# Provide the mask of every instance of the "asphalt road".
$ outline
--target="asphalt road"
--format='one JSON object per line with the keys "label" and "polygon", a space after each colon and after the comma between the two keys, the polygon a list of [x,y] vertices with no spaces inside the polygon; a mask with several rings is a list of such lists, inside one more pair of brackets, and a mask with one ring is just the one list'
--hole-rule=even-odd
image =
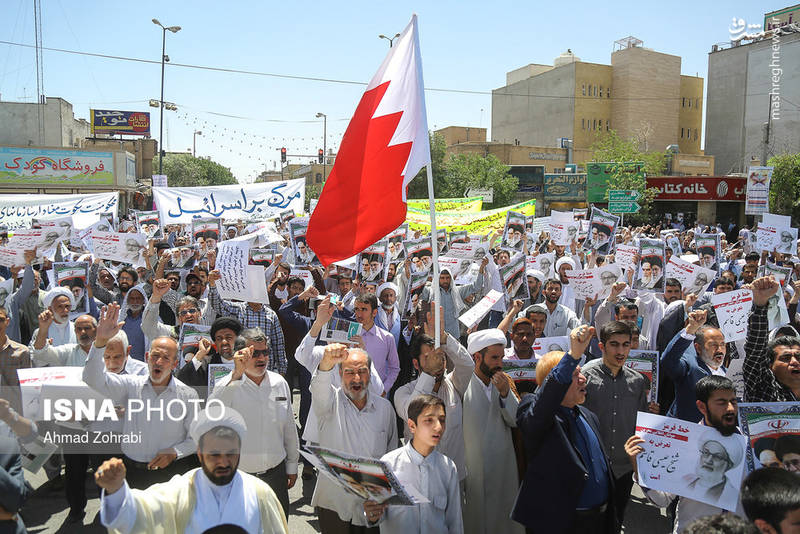
{"label": "asphalt road", "polygon": [[[41,469],[37,474],[25,473],[28,480],[36,490],[23,509],[22,516],[30,533],[62,533],[66,534],[105,533],[106,529],[99,524],[99,493],[91,473],[87,474],[86,482],[88,502],[83,525],[64,523],[69,512],[63,489],[53,490],[42,486],[47,480]],[[670,532],[671,524],[663,511],[648,503],[637,486],[634,486],[633,496],[626,513],[626,519],[623,531],[627,534],[658,534]],[[304,481],[299,476],[297,483],[289,492],[290,500],[289,531],[293,534],[310,534],[319,532],[318,520],[310,504],[315,481]],[[299,406],[299,396],[295,395],[295,406]]]}

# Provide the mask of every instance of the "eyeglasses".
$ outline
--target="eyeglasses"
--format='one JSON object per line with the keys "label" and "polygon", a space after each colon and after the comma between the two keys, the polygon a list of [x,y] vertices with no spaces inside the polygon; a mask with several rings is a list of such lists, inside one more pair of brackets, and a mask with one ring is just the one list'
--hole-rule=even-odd
{"label": "eyeglasses", "polygon": [[192,309],[187,309],[179,311],[178,314],[181,318],[182,317],[199,313],[199,310],[196,308],[190,308]]}
{"label": "eyeglasses", "polygon": [[343,370],[343,374],[350,377],[351,376],[360,375],[365,376],[370,374],[370,369],[365,367],[364,368],[356,369],[345,369]]}
{"label": "eyeglasses", "polygon": [[715,462],[725,462],[729,460],[727,454],[717,453],[713,453],[709,451],[705,448],[701,448],[699,452],[700,452],[701,458],[711,458]]}

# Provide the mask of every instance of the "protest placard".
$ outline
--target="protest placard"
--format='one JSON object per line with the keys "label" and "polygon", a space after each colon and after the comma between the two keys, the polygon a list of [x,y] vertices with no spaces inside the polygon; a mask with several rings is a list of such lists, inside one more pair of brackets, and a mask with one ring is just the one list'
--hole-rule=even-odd
{"label": "protest placard", "polygon": [[220,271],[221,278],[215,283],[221,298],[237,300],[248,302],[259,302],[269,306],[269,302],[265,280],[265,267],[258,265],[249,265],[249,244],[245,241],[228,240],[219,243],[216,264],[216,269]]}
{"label": "protest placard", "polygon": [[249,265],[259,265],[266,268],[270,266],[274,260],[277,251],[270,247],[256,247],[249,249]]}
{"label": "protest placard", "polygon": [[136,219],[138,232],[144,234],[149,238],[162,238],[163,236],[158,211],[144,211],[136,213]]}
{"label": "protest placard", "polygon": [[55,452],[58,451],[58,446],[50,441],[46,441],[42,436],[38,435],[31,441],[20,442],[20,448],[21,464],[24,469],[32,473],[36,474]]}
{"label": "protest placard", "polygon": [[29,227],[33,218],[43,220],[71,216],[74,226],[81,228],[92,223],[102,214],[112,212],[116,215],[118,204],[119,193],[115,191],[107,193],[65,195],[61,194],[18,194],[0,195],[0,225],[10,229]]}
{"label": "protest placard", "polygon": [[235,363],[231,362],[225,362],[221,363],[208,365],[208,381],[207,385],[209,394],[212,393],[218,382],[223,378],[232,373],[235,367]]}
{"label": "protest placard", "polygon": [[323,328],[319,339],[324,341],[351,344],[353,344],[352,337],[358,335],[362,335],[363,329],[360,323],[341,318],[333,317],[327,322]]}
{"label": "protest placard", "polygon": [[468,242],[454,242],[451,246],[447,256],[464,259],[471,259],[480,264],[484,257],[488,257],[488,244],[486,243],[471,240]]}
{"label": "protest placard", "polygon": [[480,301],[470,308],[457,319],[469,329],[479,323],[488,313],[491,309],[503,296],[503,294],[495,290],[490,290]]}
{"label": "protest placard", "polygon": [[597,299],[604,299],[611,295],[610,294],[614,284],[622,280],[622,271],[619,265],[615,263],[605,263],[600,267],[593,269],[596,273],[596,277],[600,281]]}
{"label": "protest placard", "polygon": [[193,240],[198,243],[202,238],[207,250],[211,250],[215,248],[217,243],[220,239],[222,232],[222,223],[220,218],[199,218],[191,221],[191,229]]}
{"label": "protest placard", "polygon": [[727,510],[736,510],[745,465],[744,456],[746,445],[745,437],[736,433],[725,437],[715,428],[643,412],[637,412],[636,435],[645,440],[641,445],[644,450],[637,457],[639,483],[648,488],[678,495]]}
{"label": "protest placard", "polygon": [[543,273],[545,280],[554,277],[555,255],[554,251],[549,253],[538,254],[535,258],[535,268]]}
{"label": "protest placard", "polygon": [[403,310],[407,313],[413,313],[416,309],[426,284],[429,274],[426,270],[419,272],[412,272],[409,280],[408,291],[406,294]]}
{"label": "protest placard", "polygon": [[447,231],[443,228],[439,227],[441,228],[437,228],[437,239],[436,239],[438,247],[438,254],[443,254],[447,252],[448,248],[448,240]]}
{"label": "protest placard", "polygon": [[95,257],[107,260],[116,261],[132,264],[134,266],[141,266],[145,265],[145,252],[148,246],[147,237],[143,234],[93,231],[91,236]]}
{"label": "protest placard", "polygon": [[565,272],[566,276],[569,281],[569,285],[572,289],[576,298],[584,300],[593,299],[599,294],[600,288],[600,282],[596,271],[590,269],[586,270],[578,270],[572,269]]}
{"label": "protest placard", "polygon": [[638,272],[633,285],[635,290],[663,293],[665,286],[664,265],[665,267],[665,245],[664,241],[655,239],[640,239],[639,244],[639,252],[640,259]]}
{"label": "protest placard", "polygon": [[532,223],[531,229],[529,233],[530,235],[531,244],[538,242],[538,240],[542,233],[549,233],[550,229],[551,217],[547,216],[548,217],[537,217],[533,218]]}
{"label": "protest placard", "polygon": [[628,271],[633,269],[637,266],[634,261],[636,254],[638,254],[638,247],[631,245],[620,244],[616,246],[615,257],[615,261],[623,270]]}
{"label": "protest placard", "polygon": [[725,376],[733,382],[737,399],[744,399],[745,395],[744,370],[743,371],[744,357],[740,356],[739,358],[731,359],[726,371]]}
{"label": "protest placard", "polygon": [[7,247],[23,250],[31,250],[36,249],[38,261],[47,258],[53,260],[58,243],[68,238],[70,231],[70,227],[48,227],[50,228],[30,229],[18,229],[9,234],[7,243]]}
{"label": "protest placard", "polygon": [[89,262],[57,262],[53,264],[54,285],[66,287],[73,293],[75,304],[70,312],[70,318],[71,320],[80,315],[89,313],[89,301],[87,293],[88,282]]}
{"label": "protest placard", "polygon": [[402,261],[406,258],[405,251],[405,247],[402,245],[405,240],[408,229],[408,225],[404,223],[394,231],[390,233],[386,236],[387,244],[388,261],[392,263],[397,263]]}
{"label": "protest placard", "polygon": [[532,345],[532,349],[537,358],[539,358],[548,352],[554,351],[569,352],[569,336],[552,336],[550,337],[545,337],[537,338]]}
{"label": "protest placard", "polygon": [[304,211],[305,179],[292,180],[247,184],[193,187],[152,187],[153,196],[163,224],[188,223],[193,219],[213,217],[237,220],[241,219],[246,220],[254,216],[265,218],[276,216],[283,210],[290,210],[300,212]]}
{"label": "protest placard", "polygon": [[518,252],[511,259],[509,263],[498,268],[508,302],[511,303],[515,300],[524,300],[529,298],[529,290],[525,273],[525,256],[522,252]]}
{"label": "protest placard", "polygon": [[417,239],[408,240],[403,243],[405,250],[406,257],[412,262],[411,268],[412,272],[427,272],[433,267],[433,257],[432,246],[430,237],[422,237]]}
{"label": "protest placard", "polygon": [[367,282],[379,285],[385,281],[387,271],[389,263],[386,260],[388,253],[388,240],[382,240],[368,247],[358,254],[357,263],[359,269],[360,281]]}
{"label": "protest placard", "polygon": [[536,367],[538,359],[535,354],[533,358],[523,360],[503,359],[502,362],[503,371],[514,380],[517,392],[521,394],[528,393],[532,393],[535,389],[537,384],[536,377]]}
{"label": "protest placard", "polygon": [[659,355],[658,351],[632,349],[625,361],[625,366],[641,373],[649,379],[651,386],[648,395],[648,402],[657,402],[658,396],[659,370]]}
{"label": "protest placard", "polygon": [[470,238],[467,231],[463,230],[461,231],[449,232],[448,237],[448,245],[450,249],[454,243],[468,243]]}
{"label": "protest placard", "polygon": [[612,254],[614,252],[615,242],[614,236],[616,232],[616,228],[619,222],[619,216],[611,214],[593,206],[589,223],[589,234],[584,242],[584,248],[589,251],[594,250],[599,254],[604,255]]}
{"label": "protest placard", "polygon": [[749,314],[752,308],[752,299],[753,295],[751,289],[740,289],[723,293],[715,294],[711,296],[711,303],[714,308],[720,328],[723,334],[725,342],[729,342],[746,338],[747,334],[748,320]]}
{"label": "protest placard", "polygon": [[525,232],[525,215],[515,211],[508,211],[506,215],[506,220],[501,243],[501,248],[514,252],[523,250],[523,236]]}
{"label": "protest placard", "polygon": [[1,282],[0,283],[0,306],[5,307],[8,297],[13,293],[14,289],[14,278],[10,278]]}
{"label": "protest placard", "polygon": [[304,283],[304,289],[307,289],[313,285],[314,285],[314,281],[312,273],[306,269],[290,269],[290,276],[295,277],[301,278]]}
{"label": "protest placard", "polygon": [[716,271],[699,266],[689,262],[673,254],[670,258],[666,270],[666,276],[669,278],[676,278],[680,283],[684,291],[688,294],[702,295],[713,281],[717,275]]}
{"label": "protest placard", "polygon": [[419,493],[418,489],[413,487],[408,481],[401,483],[397,476],[386,463],[378,459],[353,455],[320,447],[308,445],[308,452],[300,450],[304,455],[322,474],[335,482],[345,491],[361,499],[392,505],[415,505],[429,501]]}
{"label": "protest placard", "polygon": [[573,218],[577,221],[586,220],[588,215],[588,208],[573,208],[572,212],[573,214]]}
{"label": "protest placard", "polygon": [[[762,467],[777,466],[797,473],[800,466],[796,463],[800,455],[797,443],[800,443],[800,402],[773,402],[771,403],[739,403],[738,407],[739,417],[739,424],[743,433],[747,436],[748,445],[747,456],[747,470],[751,471]],[[776,452],[782,453],[782,458],[777,456]]]}
{"label": "protest placard", "polygon": [[720,269],[720,236],[717,234],[696,234],[695,239],[696,251],[700,261],[700,266],[714,271],[719,275]]}
{"label": "protest placard", "polygon": [[213,344],[210,334],[210,326],[185,323],[181,325],[179,338],[180,354],[180,368],[187,359],[187,355],[196,353],[201,339],[205,339]]}
{"label": "protest placard", "polygon": [[577,240],[580,223],[575,220],[571,212],[554,211],[551,211],[549,229],[551,239],[555,245],[567,246],[571,244],[573,240]]}
{"label": "protest placard", "polygon": [[24,254],[24,250],[19,248],[4,247],[0,247],[0,266],[8,267],[9,268],[13,266],[21,266],[25,265]]}
{"label": "protest placard", "polygon": [[769,208],[769,195],[771,179],[773,167],[765,166],[750,166],[747,173],[748,177],[746,191],[745,214],[750,215],[756,215],[768,213]]}
{"label": "protest placard", "polygon": [[34,421],[42,420],[40,397],[42,386],[46,383],[56,383],[77,385],[82,383],[82,367],[35,367],[33,368],[21,368],[17,369],[22,404],[23,416]]}

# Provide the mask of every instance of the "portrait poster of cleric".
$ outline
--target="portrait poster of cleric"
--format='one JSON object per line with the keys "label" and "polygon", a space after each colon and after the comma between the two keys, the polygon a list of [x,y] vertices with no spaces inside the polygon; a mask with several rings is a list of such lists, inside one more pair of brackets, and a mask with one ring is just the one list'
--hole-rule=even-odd
{"label": "portrait poster of cleric", "polygon": [[68,288],[72,293],[74,297],[70,313],[71,320],[81,315],[89,313],[89,302],[87,292],[87,284],[89,269],[89,262],[55,262],[53,265],[53,273],[55,277],[55,285]]}
{"label": "portrait poster of cleric", "polygon": [[357,257],[358,272],[361,281],[379,284],[385,282],[386,273],[388,266],[387,260],[388,250],[388,240],[384,239],[366,248]]}
{"label": "portrait poster of cleric", "polygon": [[304,266],[313,265],[321,265],[315,254],[309,247],[306,240],[306,236],[308,225],[308,217],[292,218],[289,223],[290,237],[296,264]]}
{"label": "portrait poster of cleric", "polygon": [[145,211],[136,213],[136,219],[138,230],[141,233],[145,234],[149,238],[163,238],[159,217],[159,211]]}
{"label": "portrait poster of cleric", "polygon": [[499,271],[509,304],[515,300],[524,300],[529,298],[529,291],[527,281],[525,274],[526,264],[526,256],[522,253],[517,253],[511,259],[509,263],[503,266],[499,267]]}
{"label": "portrait poster of cleric", "polygon": [[748,471],[764,467],[778,467],[792,472],[800,476],[800,402],[774,402],[772,403],[742,403],[738,405],[740,427],[748,439],[747,466]]}
{"label": "portrait poster of cleric", "polygon": [[655,490],[668,492],[730,511],[736,510],[743,476],[745,471],[745,454],[747,442],[744,436],[735,432],[725,435],[716,428],[644,412],[637,412],[636,435],[645,441],[641,444],[644,451],[637,456],[637,461],[640,485]]}
{"label": "portrait poster of cleric", "polygon": [[523,237],[525,233],[525,221],[526,217],[524,214],[512,211],[508,211],[501,244],[501,248],[512,251],[523,251]]}
{"label": "portrait poster of cleric", "polygon": [[597,251],[598,254],[605,255],[613,253],[615,248],[615,241],[614,237],[619,220],[618,216],[609,213],[595,207],[592,207],[591,217],[589,223],[589,233],[584,245],[584,249]]}
{"label": "portrait poster of cleric", "polygon": [[412,264],[411,268],[412,272],[427,272],[432,268],[433,262],[433,257],[432,246],[430,237],[421,237],[421,238],[410,240],[404,242],[406,257],[410,260]]}
{"label": "portrait poster of cleric", "polygon": [[702,267],[716,271],[718,275],[720,272],[720,238],[719,234],[696,234],[695,239],[696,250]]}
{"label": "portrait poster of cleric", "polygon": [[408,227],[406,222],[397,229],[386,236],[387,242],[389,262],[393,263],[397,263],[404,260],[406,256],[405,253],[405,247],[402,245],[406,238]]}
{"label": "portrait poster of cleric", "polygon": [[[220,239],[222,224],[220,218],[202,218],[192,220],[192,237],[196,243],[201,238],[205,240],[207,250],[210,250],[216,248],[216,244]],[[211,239],[214,246],[208,246],[209,239]]]}
{"label": "portrait poster of cleric", "polygon": [[633,289],[663,293],[665,284],[665,242],[659,239],[640,239],[639,244],[639,253],[640,258],[639,267]]}

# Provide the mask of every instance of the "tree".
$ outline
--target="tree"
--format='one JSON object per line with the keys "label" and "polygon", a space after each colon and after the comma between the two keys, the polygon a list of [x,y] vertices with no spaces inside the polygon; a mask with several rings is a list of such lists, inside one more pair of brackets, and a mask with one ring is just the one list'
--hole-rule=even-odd
{"label": "tree", "polygon": [[[484,209],[489,209],[506,206],[513,203],[518,189],[518,179],[510,174],[508,166],[501,163],[497,157],[491,154],[485,156],[475,153],[452,154],[445,164],[441,195],[442,198],[463,197],[466,189],[473,188],[493,189],[493,203],[484,203]],[[436,198],[440,197],[439,190]]]}
{"label": "tree", "polygon": [[305,189],[305,210],[310,212],[310,201],[313,199],[319,199],[324,184],[306,184]]}
{"label": "tree", "polygon": [[[434,186],[435,198],[443,198],[441,189],[443,176],[446,145],[444,138],[441,134],[430,132],[429,137],[432,167],[432,175]],[[414,199],[419,199],[428,198],[427,175],[426,169],[422,168],[412,180],[408,186],[407,198]]]}
{"label": "tree", "polygon": [[[207,159],[194,157],[188,154],[167,154],[164,158],[164,173],[168,178],[168,185],[176,187],[189,187],[223,185],[229,185],[238,183],[229,169],[217,163]],[[154,170],[159,167],[157,156],[153,161]]]}
{"label": "tree", "polygon": [[[618,163],[610,169],[610,176],[607,189],[633,189],[639,191],[641,196],[637,201],[642,207],[639,213],[632,217],[632,222],[642,221],[647,219],[650,206],[658,193],[658,188],[648,188],[645,178],[627,171],[625,162],[633,162],[640,161],[644,163],[643,171],[647,175],[656,176],[665,174],[667,163],[667,155],[663,152],[642,152],[637,148],[638,140],[626,140],[620,137],[615,130],[611,130],[605,134],[599,137],[590,148],[592,152],[592,161]],[[583,163],[584,168],[587,163]]]}
{"label": "tree", "polygon": [[790,154],[776,155],[768,160],[768,165],[774,167],[769,192],[770,213],[792,216],[796,222],[800,217],[800,153]]}

